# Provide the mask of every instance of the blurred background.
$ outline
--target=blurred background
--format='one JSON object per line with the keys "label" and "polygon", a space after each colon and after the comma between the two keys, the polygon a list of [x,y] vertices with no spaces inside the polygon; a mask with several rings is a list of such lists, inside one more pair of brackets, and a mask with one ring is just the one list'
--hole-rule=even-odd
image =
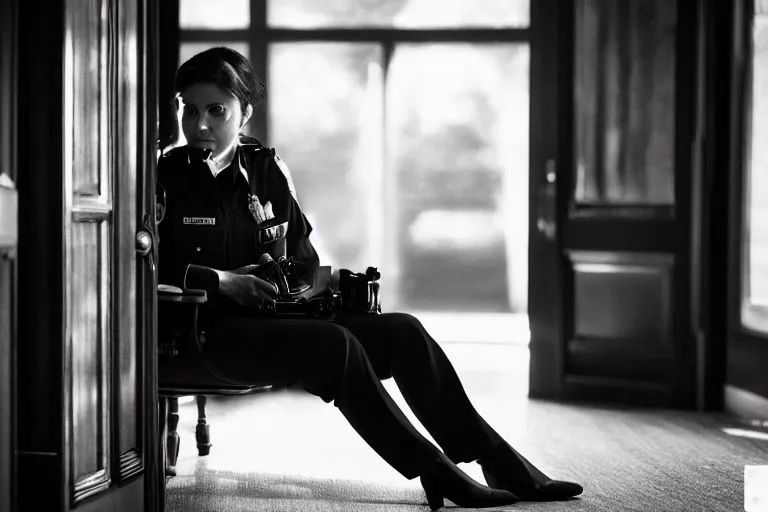
{"label": "blurred background", "polygon": [[[383,309],[418,312],[426,322],[455,338],[471,324],[488,326],[483,338],[518,325],[518,337],[527,342],[526,328],[528,209],[529,81],[529,0],[484,0],[480,1],[410,0],[352,1],[271,0],[266,3],[266,23],[274,37],[254,35],[256,13],[250,13],[250,0],[220,0],[214,6],[204,0],[179,0],[179,63],[212,46],[228,46],[249,57],[264,76],[269,91],[263,117],[256,116],[245,130],[275,149],[291,170],[303,209],[315,228],[312,238],[324,264],[359,271],[377,265],[382,272]],[[397,29],[444,29],[413,41],[398,37]],[[483,29],[511,28],[509,41],[483,37]],[[322,40],[332,31],[335,41]]]}
{"label": "blurred background", "polygon": [[[178,10],[165,11],[179,32],[173,36],[179,44],[175,67],[197,53],[214,46],[229,46],[250,58],[268,86],[268,100],[245,130],[276,150],[290,167],[303,209],[314,226],[313,240],[324,264],[363,272],[367,266],[378,266],[382,272],[384,309],[416,312],[447,335],[462,338],[469,325],[487,325],[486,339],[499,329],[526,329],[528,272],[529,130],[530,0],[325,0],[267,0],[261,12],[251,12],[250,0],[178,0]],[[596,155],[578,154],[574,196],[580,204],[607,205],[634,204],[673,205],[674,80],[671,29],[655,38],[653,93],[643,100],[641,87],[629,101],[642,113],[644,100],[649,113],[642,118],[650,149],[645,166],[636,173],[619,165],[621,132],[604,134],[617,147],[605,147],[605,169],[589,168]],[[768,281],[768,178],[768,148],[756,142],[768,136],[768,24],[758,1],[753,24],[752,115],[745,156],[742,319],[746,327],[767,331]],[[577,76],[577,113],[586,124],[579,125],[577,147],[589,148],[593,138],[596,76]],[[579,1],[584,27],[598,10],[595,0]],[[629,80],[642,80],[643,61],[635,59]],[[598,49],[583,47],[582,56]]]}

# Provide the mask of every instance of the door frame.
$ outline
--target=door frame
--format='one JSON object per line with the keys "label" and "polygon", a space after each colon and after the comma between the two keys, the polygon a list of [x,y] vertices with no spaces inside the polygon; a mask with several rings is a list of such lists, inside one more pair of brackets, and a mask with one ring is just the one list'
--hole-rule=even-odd
{"label": "door frame", "polygon": [[[17,252],[18,218],[17,189],[0,188],[0,202],[7,202],[2,209],[4,219],[0,219],[0,510],[16,510],[16,388],[16,325],[17,267],[16,256]],[[0,4],[0,99],[0,174],[4,174],[15,184],[18,180],[16,153],[16,101],[17,81],[16,64],[18,51],[17,18],[18,5],[16,0],[6,0]],[[6,217],[11,209],[12,215]]]}
{"label": "door frame", "polygon": [[724,333],[726,344],[726,374],[724,394],[725,409],[737,415],[747,417],[757,417],[768,420],[768,377],[760,381],[756,378],[768,365],[768,334],[762,335],[743,326],[741,320],[743,259],[742,248],[744,217],[743,207],[745,203],[744,190],[745,168],[748,158],[746,151],[750,134],[748,128],[751,115],[753,17],[754,1],[748,0],[744,2],[734,2],[731,21],[732,33],[728,48],[732,56],[729,72],[732,92],[730,104],[731,114],[726,124],[729,131],[728,141],[730,177],[729,186],[727,290],[727,326]]}

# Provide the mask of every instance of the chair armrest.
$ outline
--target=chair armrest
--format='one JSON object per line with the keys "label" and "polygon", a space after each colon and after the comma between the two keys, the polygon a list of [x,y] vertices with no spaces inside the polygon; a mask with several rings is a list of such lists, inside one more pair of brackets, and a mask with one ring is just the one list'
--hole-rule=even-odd
{"label": "chair armrest", "polygon": [[169,285],[159,284],[158,287],[158,302],[169,302],[195,304],[203,304],[207,302],[207,295],[205,290],[193,289],[182,290],[181,288]]}

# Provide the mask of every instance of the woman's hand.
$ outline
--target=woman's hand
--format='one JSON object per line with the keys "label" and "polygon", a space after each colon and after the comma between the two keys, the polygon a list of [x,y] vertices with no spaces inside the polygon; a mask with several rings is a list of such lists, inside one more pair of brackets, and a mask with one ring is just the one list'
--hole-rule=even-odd
{"label": "woman's hand", "polygon": [[219,293],[240,305],[250,309],[260,310],[264,309],[266,305],[273,305],[278,294],[277,287],[271,283],[256,276],[248,274],[258,267],[256,265],[250,265],[229,271],[217,271],[219,278]]}

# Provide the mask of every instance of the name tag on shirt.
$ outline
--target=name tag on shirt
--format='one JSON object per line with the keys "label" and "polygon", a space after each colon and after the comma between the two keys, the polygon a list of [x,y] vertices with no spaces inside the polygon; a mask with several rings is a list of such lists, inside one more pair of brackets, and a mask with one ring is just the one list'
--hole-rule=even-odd
{"label": "name tag on shirt", "polygon": [[196,217],[183,217],[183,225],[216,225],[216,218]]}

